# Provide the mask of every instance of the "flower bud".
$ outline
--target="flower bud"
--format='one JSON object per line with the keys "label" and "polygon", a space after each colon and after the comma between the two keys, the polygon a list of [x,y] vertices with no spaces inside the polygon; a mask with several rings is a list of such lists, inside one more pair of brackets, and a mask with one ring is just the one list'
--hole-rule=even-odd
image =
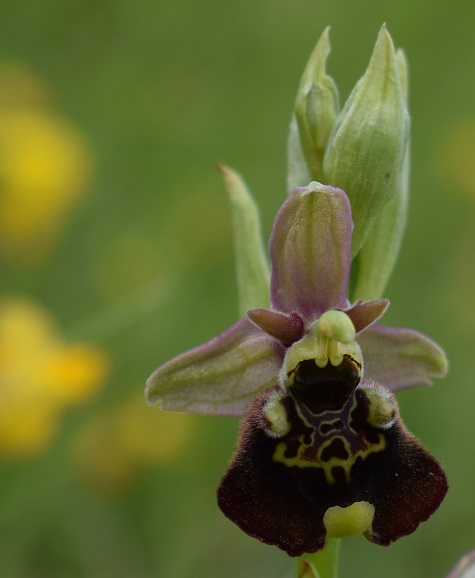
{"label": "flower bud", "polygon": [[338,97],[336,85],[331,77],[326,74],[325,69],[326,60],[330,51],[329,38],[329,27],[322,34],[306,66],[301,80],[296,99],[289,142],[289,161],[292,157],[293,148],[298,147],[302,157],[300,162],[305,164],[299,175],[292,176],[288,183],[290,190],[296,186],[306,186],[310,180],[320,181],[322,177],[322,165],[326,146],[338,113]]}
{"label": "flower bud", "polygon": [[[397,259],[406,223],[409,191],[409,172],[410,158],[408,142],[401,172],[401,176],[396,193],[383,208],[380,214],[375,220],[361,249],[356,258],[357,266],[353,268],[351,282],[353,289],[350,296],[352,301],[377,299],[382,296]],[[408,74],[406,58],[403,51],[399,49],[396,54],[400,81],[404,100],[407,106],[408,92]]]}
{"label": "flower bud", "polygon": [[359,252],[373,224],[385,205],[396,193],[401,181],[401,175],[408,138],[409,128],[409,118],[399,77],[398,62],[392,41],[384,25],[380,32],[368,67],[363,77],[357,84],[336,121],[327,145],[323,162],[323,182],[342,188],[347,194],[351,202],[353,219],[355,225],[352,244],[352,257]]}

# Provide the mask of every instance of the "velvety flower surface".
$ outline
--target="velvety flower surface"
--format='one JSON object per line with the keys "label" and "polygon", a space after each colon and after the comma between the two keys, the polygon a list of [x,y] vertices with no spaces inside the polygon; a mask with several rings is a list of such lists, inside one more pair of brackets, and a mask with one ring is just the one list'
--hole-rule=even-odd
{"label": "velvety flower surface", "polygon": [[234,457],[218,489],[218,502],[224,514],[250,535],[296,556],[323,548],[328,538],[364,533],[369,540],[384,545],[410,533],[436,510],[447,492],[447,481],[439,464],[403,426],[393,392],[404,388],[431,384],[430,376],[442,376],[446,370],[445,355],[435,343],[413,330],[386,327],[376,322],[388,306],[386,299],[350,305],[347,299],[353,225],[349,201],[343,190],[313,182],[307,187],[296,188],[277,213],[269,245],[271,264],[271,309],[255,309],[218,337],[175,358],[157,369],[148,381],[146,393],[149,403],[159,402],[162,409],[220,415],[243,416],[240,437]]}

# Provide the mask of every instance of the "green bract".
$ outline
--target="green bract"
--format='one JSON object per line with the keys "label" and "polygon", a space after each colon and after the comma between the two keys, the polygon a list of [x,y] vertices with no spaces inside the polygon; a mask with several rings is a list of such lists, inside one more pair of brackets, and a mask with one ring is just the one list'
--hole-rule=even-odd
{"label": "green bract", "polygon": [[312,181],[323,181],[323,159],[329,138],[339,111],[337,88],[332,78],[326,74],[325,65],[330,49],[328,33],[328,27],[322,35],[315,48],[308,62],[302,77],[295,104],[293,124],[298,128],[293,134],[298,135],[298,139],[289,139],[289,155],[293,147],[299,147],[304,154],[309,176],[306,182],[289,183],[291,188],[297,185],[305,185]]}
{"label": "green bract", "polygon": [[[352,280],[353,284],[352,298],[365,300],[378,298],[382,296],[387,283],[397,259],[405,227],[408,203],[409,189],[410,150],[408,141],[399,182],[396,192],[383,208],[371,227],[362,248],[356,258],[352,273]],[[408,98],[408,76],[407,63],[403,50],[398,50],[396,54],[401,85],[403,96],[406,103]]]}
{"label": "green bract", "polygon": [[306,185],[309,180],[317,180],[342,188],[348,195],[352,208],[354,231],[352,242],[352,257],[360,256],[360,263],[352,269],[353,298],[377,298],[381,296],[395,262],[405,224],[407,201],[409,118],[407,107],[407,72],[404,57],[396,52],[385,25],[379,34],[368,68],[351,93],[342,111],[338,115],[338,99],[334,82],[325,72],[326,59],[329,53],[328,30],[323,33],[305,69],[298,92],[289,134],[288,151],[288,187]]}
{"label": "green bract", "polygon": [[270,276],[268,260],[263,245],[261,232],[259,210],[254,200],[242,178],[238,173],[225,165],[219,163],[218,168],[222,173],[231,203],[235,243],[236,267],[240,312],[243,316],[248,310],[260,307],[269,307],[269,284]]}

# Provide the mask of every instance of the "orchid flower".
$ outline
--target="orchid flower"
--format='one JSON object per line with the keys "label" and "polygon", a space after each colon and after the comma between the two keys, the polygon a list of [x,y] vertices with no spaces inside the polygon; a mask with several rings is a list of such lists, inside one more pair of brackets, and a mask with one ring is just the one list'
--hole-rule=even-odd
{"label": "orchid flower", "polygon": [[269,245],[271,265],[270,309],[254,309],[223,333],[206,343],[180,355],[158,368],[147,381],[146,397],[149,404],[158,403],[163,410],[242,417],[241,430],[235,454],[217,492],[218,503],[225,515],[249,535],[296,556],[321,550],[329,538],[363,534],[375,544],[386,545],[412,532],[438,508],[447,491],[447,480],[440,465],[402,424],[394,394],[401,389],[432,384],[430,377],[445,375],[447,364],[443,351],[432,341],[414,330],[386,327],[378,322],[390,303],[384,299],[352,303],[348,301],[353,226],[350,203],[344,190],[314,182],[305,187],[296,187],[283,204],[275,219]]}

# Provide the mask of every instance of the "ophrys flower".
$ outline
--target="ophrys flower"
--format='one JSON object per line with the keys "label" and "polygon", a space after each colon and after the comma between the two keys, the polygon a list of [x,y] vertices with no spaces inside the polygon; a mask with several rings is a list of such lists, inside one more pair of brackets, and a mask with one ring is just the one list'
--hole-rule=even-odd
{"label": "ophrys flower", "polygon": [[326,538],[363,533],[373,542],[385,545],[413,531],[436,510],[445,495],[448,485],[440,465],[403,426],[393,393],[403,388],[430,384],[429,375],[442,376],[446,371],[445,355],[435,343],[413,330],[386,327],[376,323],[388,305],[387,300],[350,304],[347,299],[351,254],[352,221],[349,201],[343,190],[313,182],[307,187],[296,188],[282,206],[275,219],[269,246],[272,267],[270,288],[271,310],[255,309],[218,337],[177,357],[157,369],[148,381],[146,393],[149,403],[159,402],[162,409],[220,415],[243,416],[240,439],[233,460],[218,490],[218,503],[225,514],[248,534],[296,556],[323,548]]}

